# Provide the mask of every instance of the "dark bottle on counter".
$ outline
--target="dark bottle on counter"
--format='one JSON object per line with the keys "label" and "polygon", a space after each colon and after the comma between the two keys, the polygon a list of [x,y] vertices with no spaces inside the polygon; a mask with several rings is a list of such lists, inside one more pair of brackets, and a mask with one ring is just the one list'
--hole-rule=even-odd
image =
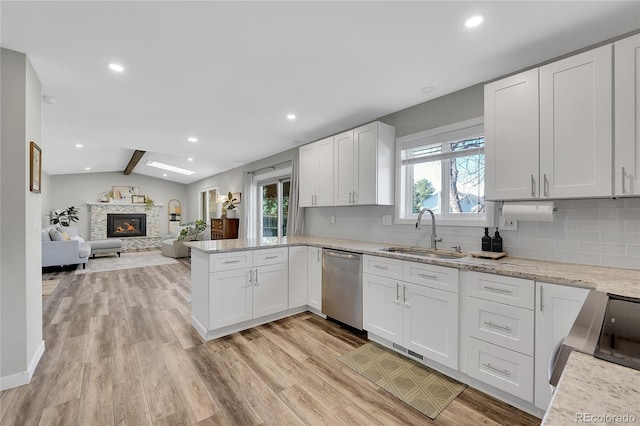
{"label": "dark bottle on counter", "polygon": [[481,240],[482,242],[482,251],[488,251],[488,252],[492,251],[492,241],[490,236],[489,235],[489,228],[485,226],[484,231],[485,233]]}
{"label": "dark bottle on counter", "polygon": [[491,244],[491,251],[494,252],[502,252],[502,239],[499,233],[498,228],[496,228],[496,231]]}

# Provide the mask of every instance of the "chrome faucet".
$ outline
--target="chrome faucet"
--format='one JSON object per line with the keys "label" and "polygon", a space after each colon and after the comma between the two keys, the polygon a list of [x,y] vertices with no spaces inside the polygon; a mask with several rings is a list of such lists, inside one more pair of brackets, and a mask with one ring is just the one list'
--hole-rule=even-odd
{"label": "chrome faucet", "polygon": [[437,249],[436,244],[442,241],[442,238],[437,238],[436,233],[436,225],[435,216],[432,210],[428,208],[422,208],[418,215],[417,221],[415,226],[417,230],[421,230],[421,222],[424,212],[429,212],[431,216],[432,222],[432,229],[431,236],[430,240],[431,248],[435,250]]}

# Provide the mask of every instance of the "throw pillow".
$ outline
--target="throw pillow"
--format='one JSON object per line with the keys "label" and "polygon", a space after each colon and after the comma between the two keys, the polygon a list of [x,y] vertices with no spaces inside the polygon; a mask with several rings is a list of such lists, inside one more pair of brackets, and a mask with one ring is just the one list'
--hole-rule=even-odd
{"label": "throw pillow", "polygon": [[82,237],[78,236],[73,236],[69,237],[71,239],[69,240],[74,240],[79,241],[80,244],[83,244],[85,241]]}
{"label": "throw pillow", "polygon": [[78,229],[74,227],[62,226],[55,227],[59,232],[66,233],[69,237],[78,236],[79,236]]}
{"label": "throw pillow", "polygon": [[65,240],[61,232],[60,232],[55,229],[51,229],[49,233],[52,241],[65,241]]}
{"label": "throw pillow", "polygon": [[62,237],[63,235],[64,240],[70,240],[70,238],[68,234],[64,232],[61,232]]}

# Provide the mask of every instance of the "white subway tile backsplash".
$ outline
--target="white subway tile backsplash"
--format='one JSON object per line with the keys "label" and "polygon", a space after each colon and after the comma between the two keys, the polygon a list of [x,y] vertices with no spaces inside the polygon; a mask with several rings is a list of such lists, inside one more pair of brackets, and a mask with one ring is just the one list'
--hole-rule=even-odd
{"label": "white subway tile backsplash", "polygon": [[[504,249],[510,256],[585,264],[640,269],[640,198],[610,200],[559,200],[554,203],[558,209],[553,222],[518,221],[518,231],[500,230]],[[305,235],[311,235],[402,245],[429,247],[430,220],[424,220],[422,230],[416,231],[413,224],[382,226],[381,217],[385,214],[394,214],[393,207],[381,206],[354,206],[346,207],[307,208],[305,212]],[[437,226],[437,234],[444,239],[437,247],[444,249],[460,245],[464,251],[480,250],[484,227]],[[337,214],[336,224],[329,224],[330,214]],[[491,237],[496,232],[493,226],[490,230]]]}

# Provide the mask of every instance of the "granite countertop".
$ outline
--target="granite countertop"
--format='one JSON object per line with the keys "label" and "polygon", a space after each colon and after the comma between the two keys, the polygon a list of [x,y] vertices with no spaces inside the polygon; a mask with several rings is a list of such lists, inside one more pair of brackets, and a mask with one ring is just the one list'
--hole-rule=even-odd
{"label": "granite countertop", "polygon": [[541,424],[548,425],[561,425],[581,423],[612,424],[636,423],[640,422],[640,371],[632,369],[605,361],[586,354],[573,351],[570,356],[562,375],[550,406]]}
{"label": "granite countertop", "polygon": [[192,249],[207,253],[248,250],[259,248],[270,248],[305,245],[343,250],[372,255],[407,260],[487,273],[491,273],[545,282],[585,288],[631,297],[640,298],[640,270],[635,270],[575,264],[510,257],[506,257],[496,260],[477,258],[468,256],[457,259],[436,259],[407,254],[387,252],[380,250],[395,244],[376,243],[320,237],[295,236],[279,239],[274,237],[255,239],[214,240],[185,242]]}

